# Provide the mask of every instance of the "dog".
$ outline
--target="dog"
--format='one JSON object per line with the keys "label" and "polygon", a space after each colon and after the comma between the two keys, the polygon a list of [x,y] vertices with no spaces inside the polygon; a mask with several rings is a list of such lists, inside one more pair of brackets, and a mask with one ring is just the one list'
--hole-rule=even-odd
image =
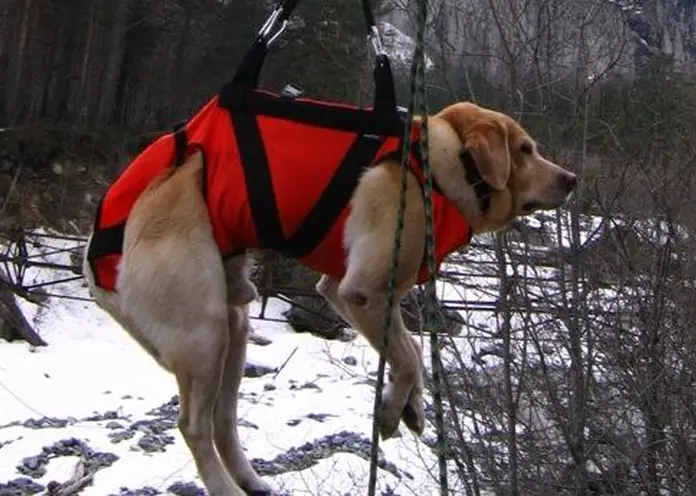
{"label": "dog", "polygon": [[[180,394],[179,429],[191,452],[201,478],[211,496],[253,494],[273,494],[271,487],[256,474],[243,451],[237,431],[237,396],[245,360],[246,341],[250,330],[248,306],[258,295],[249,277],[249,256],[245,250],[222,256],[219,236],[204,189],[206,181],[206,157],[216,150],[190,149],[179,167],[168,166],[137,193],[123,229],[122,251],[112,289],[99,284],[94,265],[86,255],[83,272],[96,303],[110,314],[159,364],[175,376]],[[533,138],[510,116],[466,101],[450,105],[428,118],[429,141],[428,150],[436,189],[435,222],[438,261],[476,235],[499,230],[519,216],[560,207],[576,187],[577,176],[542,156]],[[342,216],[333,227],[340,232],[339,241],[326,244],[323,256],[338,259],[344,269],[323,275],[315,287],[340,317],[359,331],[377,351],[381,349],[382,328],[400,196],[400,160],[394,153],[362,167]],[[425,424],[423,397],[424,368],[420,346],[403,324],[399,303],[405,293],[424,278],[425,214],[422,171],[412,165],[407,176],[405,213],[386,361],[391,369],[379,412],[380,434],[385,440],[395,434],[401,419],[410,430],[421,435]],[[416,117],[413,125],[418,130],[423,123]],[[222,227],[232,233],[237,227],[230,225]],[[314,269],[322,263],[308,263]]]}

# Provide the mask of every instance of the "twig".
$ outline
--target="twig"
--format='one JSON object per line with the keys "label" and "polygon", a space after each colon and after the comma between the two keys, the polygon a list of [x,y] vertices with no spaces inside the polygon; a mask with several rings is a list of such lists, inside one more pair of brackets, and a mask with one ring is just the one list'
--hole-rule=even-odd
{"label": "twig", "polygon": [[298,347],[295,347],[295,348],[275,373],[272,379],[275,380],[279,373],[283,370],[290,360],[298,350]]}
{"label": "twig", "polygon": [[10,198],[13,192],[16,187],[20,173],[22,169],[22,165],[19,165],[16,171],[9,189],[3,201],[2,207],[0,210],[0,214],[4,214]]}
{"label": "twig", "polygon": [[96,469],[88,473],[86,470],[86,466],[84,456],[81,457],[76,466],[72,477],[67,481],[56,488],[48,491],[46,496],[70,496],[79,493],[83,488],[91,483],[96,472]]}

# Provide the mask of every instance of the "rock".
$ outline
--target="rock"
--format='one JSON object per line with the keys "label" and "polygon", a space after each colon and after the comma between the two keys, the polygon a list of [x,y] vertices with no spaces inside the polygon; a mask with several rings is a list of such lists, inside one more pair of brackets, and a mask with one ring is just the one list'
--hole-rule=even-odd
{"label": "rock", "polygon": [[109,411],[102,413],[96,413],[83,419],[86,421],[93,422],[108,420],[114,420],[119,418],[118,412],[114,411]]}
{"label": "rock", "polygon": [[261,346],[266,346],[272,344],[272,340],[271,340],[252,331],[252,332],[249,333],[248,338],[249,342]]}
{"label": "rock", "polygon": [[133,490],[124,487],[120,488],[119,493],[109,496],[156,496],[162,494],[160,491],[150,486],[147,486],[142,488]]}
{"label": "rock", "polygon": [[165,434],[145,434],[138,440],[137,445],[143,451],[147,453],[166,452],[166,446],[174,444],[175,439],[173,436]]}
{"label": "rock", "polygon": [[322,423],[326,421],[329,417],[336,417],[336,415],[329,414],[311,413],[306,416],[309,419]]}
{"label": "rock", "polygon": [[321,392],[321,388],[319,386],[312,382],[307,382],[299,386],[295,385],[297,384],[293,384],[290,386],[290,390],[292,390],[315,389]]}
{"label": "rock", "polygon": [[[277,456],[272,460],[268,461],[256,458],[250,461],[254,469],[262,476],[275,475],[287,472],[304,470],[316,464],[319,460],[327,458],[338,452],[352,453],[364,459],[369,460],[371,444],[370,440],[361,434],[347,431],[344,431],[328,435],[289,450]],[[404,476],[413,479],[411,475],[398,469],[394,464],[386,460],[380,448],[378,458],[378,466],[399,478]]]}
{"label": "rock", "polygon": [[167,491],[177,496],[206,496],[206,492],[201,488],[194,483],[190,482],[184,483],[180,482],[176,482],[168,487]]}
{"label": "rock", "polygon": [[351,356],[347,356],[342,359],[343,363],[350,366],[356,366],[357,364],[357,360],[355,357]]}
{"label": "rock", "polygon": [[23,496],[36,494],[42,492],[45,488],[31,479],[23,477],[12,480],[4,484],[0,482],[0,495],[5,496]]}
{"label": "rock", "polygon": [[68,419],[62,419],[46,417],[37,419],[28,419],[24,421],[22,425],[27,428],[34,429],[57,428],[65,428],[68,424]]}
{"label": "rock", "polygon": [[124,430],[122,431],[117,431],[108,433],[108,436],[113,444],[117,444],[125,440],[131,439],[135,436],[135,432],[130,430]]}
{"label": "rock", "polygon": [[244,373],[244,377],[256,378],[261,377],[265,375],[275,373],[276,369],[264,365],[258,364],[254,364],[247,362],[245,365]]}
{"label": "rock", "polygon": [[46,446],[42,448],[42,452],[38,455],[24,458],[19,466],[17,466],[17,471],[33,478],[39,478],[45,475],[47,465],[52,458],[64,456],[80,456],[85,462],[85,468],[87,472],[95,472],[100,469],[111,465],[118,460],[118,456],[112,453],[99,452],[93,449],[84,442],[75,438],[69,438],[57,442],[50,446]]}
{"label": "rock", "polygon": [[292,307],[283,314],[287,319],[290,326],[298,333],[308,333],[321,338],[329,340],[336,340],[347,342],[355,338],[356,334],[346,330],[346,324],[336,316],[328,304],[323,298],[319,297],[300,296],[292,298]]}

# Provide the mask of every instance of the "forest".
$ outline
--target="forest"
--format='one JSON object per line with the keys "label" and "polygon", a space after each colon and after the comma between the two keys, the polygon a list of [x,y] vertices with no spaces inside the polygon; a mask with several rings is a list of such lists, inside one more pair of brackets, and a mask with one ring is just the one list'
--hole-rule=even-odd
{"label": "forest", "polygon": [[[696,192],[696,1],[686,0],[430,0],[427,30],[427,100],[431,111],[455,100],[471,100],[514,115],[538,140],[546,153],[582,176],[581,185],[554,232],[541,233],[517,225],[491,239],[485,251],[498,296],[495,328],[476,329],[464,319],[461,332],[481,358],[471,363],[452,351],[447,366],[448,459],[456,465],[462,494],[626,494],[696,494],[696,332],[696,259]],[[274,2],[259,0],[0,0],[0,233],[7,235],[22,226],[48,225],[83,235],[103,187],[135,152],[200,106],[230,78]],[[314,97],[359,104],[372,101],[372,57],[358,0],[303,0],[263,72],[263,85],[277,91],[290,83]],[[408,105],[410,55],[415,34],[415,6],[411,0],[372,1],[394,67],[400,104]],[[556,247],[541,257],[536,249],[542,245]]]}

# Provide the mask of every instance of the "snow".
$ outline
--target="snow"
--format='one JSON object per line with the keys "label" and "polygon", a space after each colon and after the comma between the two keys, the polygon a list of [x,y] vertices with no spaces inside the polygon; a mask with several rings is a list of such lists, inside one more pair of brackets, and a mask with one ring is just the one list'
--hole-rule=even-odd
{"label": "snow", "polygon": [[[202,487],[190,455],[176,427],[166,432],[175,439],[165,452],[148,453],[137,447],[140,434],[124,441],[112,444],[110,422],[128,423],[149,417],[147,413],[177,395],[174,378],[155,363],[109,316],[90,301],[50,298],[43,308],[19,299],[23,312],[50,346],[35,349],[25,343],[0,341],[0,484],[23,476],[16,468],[25,458],[39,455],[43,447],[73,437],[87,443],[93,449],[118,455],[116,463],[97,472],[92,485],[83,490],[84,495],[119,494],[120,487],[135,489],[149,486],[168,494],[165,490],[175,482],[194,482]],[[306,334],[296,334],[282,323],[254,320],[255,332],[273,341],[265,347],[249,343],[247,361],[281,369],[277,374],[243,379],[239,400],[240,436],[248,457],[269,460],[289,449],[329,434],[348,431],[371,437],[374,387],[368,383],[369,372],[377,370],[377,355],[361,336],[351,342],[326,341]],[[323,459],[310,468],[267,477],[274,488],[296,494],[344,495],[366,493],[370,463],[355,454],[340,452]],[[379,488],[392,488],[396,494],[436,494],[436,460],[430,449],[401,426],[402,437],[380,443],[387,461],[395,464],[402,477],[379,469]],[[46,474],[35,480],[44,486],[51,481],[63,482],[70,479],[79,457],[63,456],[53,458],[46,467]],[[70,276],[70,272],[30,268],[24,283],[38,283]],[[88,297],[84,283],[80,280],[51,286],[51,293]],[[42,241],[47,244],[31,248],[34,255],[78,245],[77,241]],[[23,425],[24,421],[48,417],[68,425],[32,429]],[[281,319],[287,304],[272,298],[266,310],[268,317]],[[69,263],[67,252],[43,257],[59,263]],[[91,415],[113,411],[116,419],[87,420]],[[358,364],[350,367],[342,359],[352,355]],[[321,421],[308,419],[307,414],[323,414]],[[258,315],[260,303],[252,304],[252,315]],[[426,435],[433,436],[430,426]]]}
{"label": "snow", "polygon": [[[34,457],[58,441],[73,438],[87,443],[92,450],[118,455],[118,461],[97,471],[93,484],[81,493],[87,495],[130,494],[119,489],[155,488],[165,495],[174,482],[202,484],[173,419],[166,427],[163,451],[146,449],[147,429],[135,428],[141,420],[161,419],[154,410],[168,403],[177,393],[173,377],[157,365],[120,327],[91,301],[51,298],[43,308],[19,299],[20,306],[50,346],[36,349],[24,343],[0,343],[0,484],[24,475],[16,469],[28,457]],[[239,397],[240,436],[248,458],[269,462],[306,445],[342,433],[355,434],[363,444],[371,439],[374,380],[378,356],[361,336],[350,342],[329,341],[306,334],[297,334],[282,322],[289,304],[272,298],[265,311],[269,320],[253,320],[254,332],[272,342],[266,346],[249,343],[247,362],[272,368],[278,372],[243,380]],[[513,315],[513,350],[532,359],[536,350],[519,334],[531,322],[540,338],[548,339],[545,361],[549,365],[561,365],[569,359],[562,341],[568,330],[544,308],[561,305],[562,287],[557,275],[561,257],[573,245],[568,212],[544,213],[524,218],[519,233],[508,236],[506,274],[531,280],[520,287],[531,297],[529,315]],[[447,338],[453,346],[444,351],[445,364],[462,363],[486,372],[475,380],[494,381],[501,363],[498,314],[499,280],[492,236],[480,236],[464,253],[453,256],[442,267],[445,273],[460,274],[452,281],[440,280],[437,287],[439,299],[456,302],[466,326],[462,335]],[[366,494],[370,463],[354,451],[333,449],[312,459],[315,464],[265,477],[275,489],[293,494]],[[401,425],[401,436],[379,444],[390,470],[379,469],[378,486],[400,495],[437,494],[437,461],[431,449]],[[30,247],[30,256],[56,263],[70,263],[66,249],[79,247],[80,241],[44,238]],[[79,458],[72,456],[50,458],[45,474],[36,479],[41,485],[69,479]],[[592,216],[581,216],[579,242],[586,247],[603,235],[606,220]],[[53,270],[28,269],[24,284],[48,282],[75,274]],[[88,297],[82,279],[50,286],[51,294]],[[643,236],[652,242],[664,242],[665,231],[659,223],[643,223]],[[599,288],[587,294],[588,303],[601,305],[611,300],[616,288]],[[464,431],[472,432],[476,411],[460,411]],[[60,423],[33,428],[27,420],[49,417]],[[430,366],[428,339],[421,338],[426,365]],[[427,425],[424,439],[434,439],[434,426]],[[251,304],[251,316],[260,315],[259,301]],[[614,225],[635,225],[623,219],[613,219]],[[116,444],[114,435],[128,435]]]}

